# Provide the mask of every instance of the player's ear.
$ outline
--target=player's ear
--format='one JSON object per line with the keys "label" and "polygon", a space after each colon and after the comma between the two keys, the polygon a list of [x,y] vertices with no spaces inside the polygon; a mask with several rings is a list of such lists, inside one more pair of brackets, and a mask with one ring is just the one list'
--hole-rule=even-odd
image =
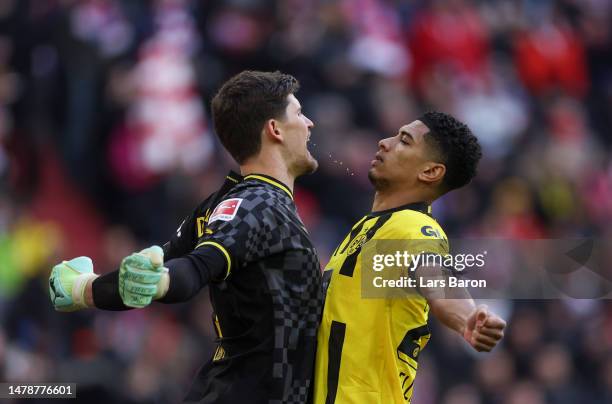
{"label": "player's ear", "polygon": [[270,119],[265,122],[263,132],[264,137],[269,140],[273,142],[282,142],[283,139],[279,121],[274,119]]}
{"label": "player's ear", "polygon": [[446,168],[444,164],[439,163],[430,162],[425,165],[423,170],[419,173],[418,178],[422,181],[428,183],[434,183],[442,180],[446,172]]}

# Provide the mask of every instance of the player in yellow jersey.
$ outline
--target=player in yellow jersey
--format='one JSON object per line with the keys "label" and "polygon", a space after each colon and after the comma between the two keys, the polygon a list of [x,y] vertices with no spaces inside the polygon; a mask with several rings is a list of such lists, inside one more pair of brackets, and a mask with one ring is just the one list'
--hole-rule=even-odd
{"label": "player in yellow jersey", "polygon": [[400,128],[397,135],[381,140],[368,175],[376,190],[371,212],[357,222],[333,254],[324,272],[324,284],[327,289],[322,321],[319,329],[315,379],[315,404],[403,404],[411,401],[419,354],[431,337],[427,325],[429,312],[464,338],[476,351],[490,351],[503,336],[506,322],[483,306],[476,307],[468,293],[457,299],[439,298],[434,288],[423,287],[410,298],[398,299],[385,298],[371,299],[362,297],[362,256],[367,244],[379,240],[408,240],[407,245],[413,245],[412,254],[420,254],[424,242],[430,240],[427,253],[448,254],[448,242],[444,231],[431,216],[430,204],[445,193],[465,185],[474,177],[481,152],[478,142],[467,126],[449,115],[437,112],[429,112],[413,122]]}

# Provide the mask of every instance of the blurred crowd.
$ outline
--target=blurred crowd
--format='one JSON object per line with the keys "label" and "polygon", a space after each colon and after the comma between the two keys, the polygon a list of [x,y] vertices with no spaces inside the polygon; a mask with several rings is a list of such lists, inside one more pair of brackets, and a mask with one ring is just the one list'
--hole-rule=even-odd
{"label": "blurred crowd", "polygon": [[[49,269],[62,258],[91,255],[100,274],[115,269],[123,256],[148,245],[164,243],[191,209],[218,186],[233,164],[214,136],[209,117],[210,99],[223,81],[244,69],[279,70],[295,75],[303,85],[298,95],[306,114],[315,122],[311,150],[320,162],[319,172],[297,181],[295,202],[316,244],[323,264],[355,220],[371,209],[372,192],[366,174],[379,138],[387,137],[428,109],[450,112],[470,125],[483,144],[484,154],[477,177],[467,188],[451,193],[434,205],[433,213],[450,237],[541,238],[610,238],[612,231],[612,3],[608,0],[153,0],[0,0],[0,337],[0,381],[23,382],[62,381],[78,383],[78,397],[88,402],[155,403],[177,402],[196,371],[212,354],[211,308],[205,290],[190,303],[123,312],[55,313],[49,301],[47,287]],[[493,354],[473,354],[462,340],[432,321],[432,341],[422,357],[413,404],[600,404],[612,402],[612,304],[607,300],[566,300],[546,301],[492,301],[488,304],[510,322],[505,341]]]}

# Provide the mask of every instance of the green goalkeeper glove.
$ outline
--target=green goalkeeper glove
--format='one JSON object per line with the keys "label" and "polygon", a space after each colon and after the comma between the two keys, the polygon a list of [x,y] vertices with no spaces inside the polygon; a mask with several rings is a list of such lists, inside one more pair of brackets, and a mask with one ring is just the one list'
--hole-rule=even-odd
{"label": "green goalkeeper glove", "polygon": [[166,294],[169,284],[168,269],[163,267],[163,250],[158,246],[153,246],[136,253],[132,254],[124,259],[121,264],[119,274],[119,293],[124,304],[127,306],[135,308],[142,308],[147,306],[155,299],[161,298]]}
{"label": "green goalkeeper glove", "polygon": [[49,280],[50,297],[55,309],[62,312],[70,312],[80,310],[88,307],[84,297],[86,285],[90,279],[92,280],[98,277],[93,271],[93,261],[88,257],[82,256],[68,261],[64,261],[53,268]]}

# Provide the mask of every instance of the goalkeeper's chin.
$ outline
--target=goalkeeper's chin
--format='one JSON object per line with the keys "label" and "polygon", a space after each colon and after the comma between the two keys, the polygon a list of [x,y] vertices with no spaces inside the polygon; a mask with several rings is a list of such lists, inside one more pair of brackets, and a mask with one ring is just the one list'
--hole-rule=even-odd
{"label": "goalkeeper's chin", "polygon": [[300,163],[296,165],[296,169],[294,171],[297,177],[314,173],[318,169],[319,165],[318,161],[309,153],[308,153],[307,157],[303,159]]}

